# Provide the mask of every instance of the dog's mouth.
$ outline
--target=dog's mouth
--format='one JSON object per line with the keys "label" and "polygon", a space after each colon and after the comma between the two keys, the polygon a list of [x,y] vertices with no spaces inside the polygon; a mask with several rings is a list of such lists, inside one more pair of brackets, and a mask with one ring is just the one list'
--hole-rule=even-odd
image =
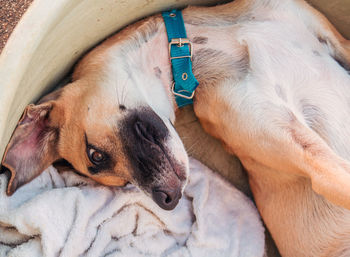
{"label": "dog's mouth", "polygon": [[[187,180],[187,168],[176,156],[180,152],[175,150],[169,145],[175,145],[170,143],[172,138],[168,129],[162,120],[151,110],[147,109],[140,111],[136,111],[132,113],[125,119],[121,128],[121,136],[126,153],[132,167],[132,171],[133,183],[135,184],[148,195],[162,208],[166,210],[171,210],[176,207],[182,195],[183,190]],[[186,154],[184,150],[180,154]]]}

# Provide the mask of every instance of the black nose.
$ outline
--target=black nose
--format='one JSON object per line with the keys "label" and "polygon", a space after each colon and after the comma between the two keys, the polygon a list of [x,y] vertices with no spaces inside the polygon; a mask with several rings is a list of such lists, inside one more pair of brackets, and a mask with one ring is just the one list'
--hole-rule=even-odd
{"label": "black nose", "polygon": [[170,190],[172,189],[163,190],[165,189],[154,188],[152,191],[152,197],[155,202],[163,209],[167,210],[171,210],[175,208],[179,201],[182,195],[180,190],[178,189]]}

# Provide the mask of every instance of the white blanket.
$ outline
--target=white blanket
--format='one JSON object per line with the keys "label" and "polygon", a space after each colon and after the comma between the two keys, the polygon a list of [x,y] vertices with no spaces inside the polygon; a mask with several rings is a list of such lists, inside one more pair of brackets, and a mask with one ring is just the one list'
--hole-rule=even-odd
{"label": "white blanket", "polygon": [[148,197],[131,185],[123,188],[111,188],[98,185],[71,172],[57,173],[56,168],[50,167],[39,177],[20,189],[11,197],[6,197],[5,190],[8,181],[5,175],[0,175],[0,256],[23,257],[50,256],[92,256],[125,256],[129,257],[144,256],[192,256],[205,257],[224,256],[259,257],[264,255],[264,230],[257,212],[251,201],[241,193],[196,160],[190,159],[190,179],[182,199],[173,211],[162,210]]}

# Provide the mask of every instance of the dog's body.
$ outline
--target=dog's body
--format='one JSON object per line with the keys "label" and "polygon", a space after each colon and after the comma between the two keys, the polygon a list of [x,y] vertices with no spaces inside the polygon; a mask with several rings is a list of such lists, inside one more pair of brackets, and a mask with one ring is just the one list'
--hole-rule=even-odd
{"label": "dog's body", "polygon": [[[194,110],[205,130],[210,134],[220,139],[228,150],[238,156],[249,175],[249,180],[258,208],[278,247],[283,256],[350,256],[350,148],[350,76],[347,70],[350,66],[350,43],[341,37],[324,17],[301,0],[237,0],[226,5],[207,8],[191,7],[184,10],[183,14],[188,37],[194,43],[193,71],[200,84],[195,96]],[[130,156],[134,150],[128,145],[129,135],[123,132],[125,127],[135,127],[138,137],[160,144],[144,125],[126,125],[125,117],[133,116],[128,113],[147,107],[159,116],[172,136],[158,136],[170,139],[160,147],[166,156],[150,161],[165,163],[164,171],[171,166],[179,180],[169,173],[161,173],[166,179],[156,179],[158,186],[183,187],[187,158],[168,121],[174,121],[175,103],[170,91],[172,80],[165,26],[160,15],[156,15],[129,27],[120,32],[89,53],[79,64],[75,71],[72,84],[43,99],[41,105],[49,105],[50,112],[49,125],[60,130],[59,137],[51,134],[51,141],[58,142],[58,147],[38,170],[56,160],[64,157],[80,172],[108,185],[121,185],[129,181],[140,183],[140,179],[133,179],[138,173],[129,174],[126,170],[133,168],[133,163],[142,159],[133,160]],[[83,139],[81,130],[87,131],[89,140],[94,134],[94,141],[104,142],[104,150],[112,141],[117,146],[115,152],[123,157],[115,163],[114,175],[98,176],[80,160],[86,160],[85,151],[71,154],[67,144],[76,150]],[[19,140],[15,132],[3,162],[12,172],[9,193],[35,176],[39,171],[27,176],[22,175],[13,167]],[[118,122],[116,139],[122,136],[127,140],[116,140],[105,124],[112,126]],[[30,115],[25,114],[16,131],[22,135],[21,126],[27,124]],[[63,117],[64,121],[52,118],[55,112]],[[16,174],[25,178],[16,183]],[[139,186],[151,194],[147,185]],[[150,130],[156,130],[160,126],[152,125]],[[40,152],[48,153],[46,145]],[[149,151],[155,148],[140,147]],[[46,110],[40,117],[48,115]],[[84,107],[77,108],[77,102]]]}

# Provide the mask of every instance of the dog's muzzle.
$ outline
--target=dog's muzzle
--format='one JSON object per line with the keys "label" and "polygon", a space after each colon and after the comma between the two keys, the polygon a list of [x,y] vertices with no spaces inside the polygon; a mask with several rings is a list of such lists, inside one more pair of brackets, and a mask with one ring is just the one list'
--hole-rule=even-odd
{"label": "dog's muzzle", "polygon": [[169,146],[170,132],[160,117],[152,110],[148,108],[140,110],[132,110],[122,123],[121,132],[121,136],[125,150],[131,164],[133,181],[131,181],[148,194],[162,208],[166,210],[171,210],[175,208],[179,201],[182,195],[182,190],[186,181],[186,169],[176,158]]}

